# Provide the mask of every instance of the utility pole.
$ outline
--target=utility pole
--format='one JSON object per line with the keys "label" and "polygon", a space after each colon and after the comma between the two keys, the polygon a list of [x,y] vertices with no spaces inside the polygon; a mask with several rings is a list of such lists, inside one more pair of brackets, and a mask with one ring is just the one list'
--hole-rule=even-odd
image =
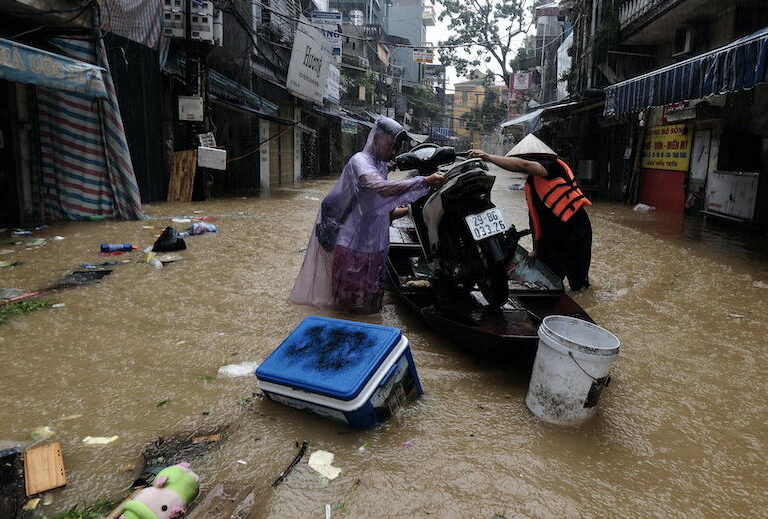
{"label": "utility pole", "polygon": [[[191,35],[191,15],[192,5],[191,0],[185,0],[185,32],[184,43],[186,59],[185,62],[185,91],[186,95],[191,96],[195,95],[193,84],[193,78],[194,74],[192,68]],[[185,146],[193,145],[192,124],[185,121]]]}

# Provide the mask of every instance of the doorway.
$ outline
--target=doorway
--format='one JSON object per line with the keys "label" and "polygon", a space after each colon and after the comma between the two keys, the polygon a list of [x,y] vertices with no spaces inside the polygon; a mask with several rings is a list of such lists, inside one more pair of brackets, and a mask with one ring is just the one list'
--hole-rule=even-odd
{"label": "doorway", "polygon": [[14,121],[10,105],[10,91],[13,86],[7,81],[0,79],[0,226],[11,224],[18,224],[20,219],[18,190],[17,167],[14,150]]}

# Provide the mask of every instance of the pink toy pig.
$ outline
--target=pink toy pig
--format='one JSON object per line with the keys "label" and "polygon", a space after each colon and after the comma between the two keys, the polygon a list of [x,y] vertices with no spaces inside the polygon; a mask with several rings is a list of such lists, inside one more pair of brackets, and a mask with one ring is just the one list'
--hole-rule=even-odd
{"label": "pink toy pig", "polygon": [[162,470],[157,476],[152,487],[145,488],[132,500],[126,502],[119,519],[176,519],[185,515],[187,505],[193,501],[199,492],[199,477],[191,471],[189,463],[181,463]]}

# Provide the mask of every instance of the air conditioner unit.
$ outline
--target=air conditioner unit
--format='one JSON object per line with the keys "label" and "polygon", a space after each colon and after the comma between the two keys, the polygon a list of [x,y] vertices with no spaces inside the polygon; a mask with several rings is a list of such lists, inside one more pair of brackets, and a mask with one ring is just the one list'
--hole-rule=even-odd
{"label": "air conditioner unit", "polygon": [[675,57],[687,54],[691,52],[693,44],[694,32],[692,28],[688,27],[682,27],[675,30],[674,44],[672,56]]}

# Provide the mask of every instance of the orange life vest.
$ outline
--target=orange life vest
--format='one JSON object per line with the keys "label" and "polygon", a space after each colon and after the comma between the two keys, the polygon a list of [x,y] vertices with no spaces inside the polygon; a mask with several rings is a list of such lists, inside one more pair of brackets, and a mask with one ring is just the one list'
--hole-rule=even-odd
{"label": "orange life vest", "polygon": [[[567,178],[557,177],[550,179],[538,176],[532,176],[534,190],[544,205],[551,210],[554,215],[563,222],[567,222],[579,209],[585,206],[591,206],[592,204],[578,187],[573,173],[567,163],[558,158],[556,162],[563,167]],[[529,191],[525,194],[530,196]]]}

